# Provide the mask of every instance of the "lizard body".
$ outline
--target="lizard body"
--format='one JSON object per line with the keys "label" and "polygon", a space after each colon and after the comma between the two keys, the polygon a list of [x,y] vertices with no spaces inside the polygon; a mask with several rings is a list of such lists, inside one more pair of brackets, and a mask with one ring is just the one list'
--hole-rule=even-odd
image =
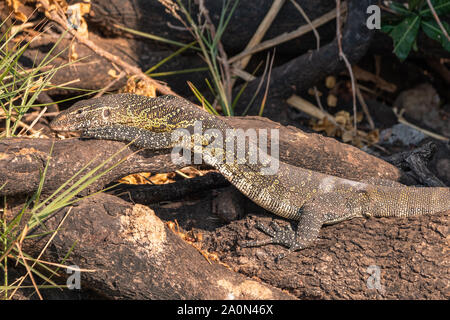
{"label": "lizard body", "polygon": [[[310,246],[318,236],[321,227],[325,224],[331,224],[356,217],[383,216],[403,217],[450,211],[450,188],[429,188],[377,185],[349,180],[294,166],[280,161],[277,172],[273,174],[261,174],[262,164],[254,164],[247,161],[240,162],[235,155],[237,149],[229,150],[223,146],[218,148],[212,148],[212,153],[203,152],[203,160],[216,169],[239,190],[258,205],[280,216],[298,221],[297,233],[289,227],[281,229],[276,223],[270,228],[260,224],[256,226],[271,237],[265,240],[246,242],[245,246],[254,246],[272,243],[285,245],[293,251]],[[82,131],[84,137],[132,142],[139,147],[153,149],[173,148],[175,144],[171,134],[178,129],[186,129],[194,140],[199,138],[204,146],[210,145],[215,136],[214,131],[227,137],[229,132],[235,130],[219,118],[204,111],[182,98],[171,96],[151,98],[129,94],[117,94],[79,102],[56,117],[51,124],[52,129],[59,131]],[[196,136],[194,128],[196,121],[200,121],[206,131],[200,136]],[[218,161],[231,153],[233,158],[231,162]],[[251,149],[252,141],[247,144],[236,148]],[[243,151],[247,160],[250,156],[248,151]],[[278,161],[265,154],[269,161]],[[221,158],[214,155],[223,151]],[[192,140],[187,143],[192,147]]]}

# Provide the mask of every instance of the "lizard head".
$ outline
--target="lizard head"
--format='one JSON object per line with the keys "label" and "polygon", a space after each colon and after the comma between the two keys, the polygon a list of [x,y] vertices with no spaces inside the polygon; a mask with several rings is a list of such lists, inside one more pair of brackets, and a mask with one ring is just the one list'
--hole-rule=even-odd
{"label": "lizard head", "polygon": [[115,124],[120,124],[127,120],[122,110],[126,110],[121,107],[127,96],[134,96],[129,94],[121,94],[119,95],[113,95],[79,101],[68,109],[61,112],[50,124],[51,128],[56,131],[82,131],[89,128],[96,128],[109,126]]}
{"label": "lizard head", "polygon": [[212,119],[210,115],[183,98],[170,95],[166,95],[153,98],[132,94],[115,94],[76,102],[71,108],[62,112],[50,123],[50,127],[56,131],[83,131],[108,127],[133,127],[154,132],[168,132],[180,128],[185,128],[193,125],[194,121],[199,120]]}
{"label": "lizard head", "polygon": [[[156,98],[152,98],[131,94],[117,94],[79,101],[68,109],[63,111],[50,123],[50,127],[56,131],[83,131],[87,129],[94,129],[104,127],[125,125],[138,127],[144,123],[153,123],[148,119],[154,118],[156,113],[161,116],[169,112],[171,108],[165,108],[170,105],[169,100],[177,98],[173,96],[164,96]],[[158,131],[156,127],[154,131]]]}

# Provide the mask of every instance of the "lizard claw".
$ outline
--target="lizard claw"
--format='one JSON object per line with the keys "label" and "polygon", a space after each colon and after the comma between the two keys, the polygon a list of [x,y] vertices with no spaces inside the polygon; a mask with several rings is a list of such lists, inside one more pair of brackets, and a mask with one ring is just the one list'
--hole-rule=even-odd
{"label": "lizard claw", "polygon": [[[256,228],[269,236],[269,238],[263,240],[249,241],[245,241],[241,243],[241,246],[246,247],[252,247],[265,245],[270,244],[277,244],[282,245],[290,249],[291,252],[300,249],[300,245],[296,242],[296,234],[290,225],[284,227],[280,227],[276,222],[272,222],[270,227],[266,226],[265,224],[259,223],[256,224]],[[278,258],[281,259],[285,256],[284,255]]]}

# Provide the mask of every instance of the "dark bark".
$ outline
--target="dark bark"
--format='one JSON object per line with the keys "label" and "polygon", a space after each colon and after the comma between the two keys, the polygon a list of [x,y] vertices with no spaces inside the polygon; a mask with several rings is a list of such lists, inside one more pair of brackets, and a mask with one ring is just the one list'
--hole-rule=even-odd
{"label": "dark bark", "polygon": [[[97,0],[92,7],[92,13],[88,18],[88,22],[93,26],[95,30],[107,36],[115,35],[120,36],[126,35],[118,29],[113,27],[114,22],[132,29],[153,34],[177,41],[187,43],[192,42],[192,35],[187,31],[172,29],[169,25],[182,27],[181,23],[166,12],[165,8],[159,1],[137,0]],[[243,50],[257,29],[273,2],[272,0],[261,0],[257,2],[251,1],[239,1],[238,5],[222,38],[223,45],[228,54],[237,53]],[[270,39],[283,33],[292,31],[307,23],[291,2],[286,1],[263,39]],[[312,21],[335,8],[335,0],[319,0],[313,1],[297,0]],[[315,46],[315,38],[312,33],[281,45],[278,51],[281,54],[297,55]],[[217,27],[222,10],[223,1],[206,0],[205,5],[209,12],[213,22]],[[319,30],[323,42],[331,41],[334,36],[334,23],[330,22]],[[198,13],[198,7],[191,0],[191,15],[196,21]],[[155,47],[162,44],[159,42],[152,42]],[[182,1],[187,7],[189,1]]]}
{"label": "dark bark", "polygon": [[[240,272],[250,277],[256,277],[276,287],[285,289],[299,298],[306,299],[450,299],[448,287],[450,276],[448,246],[447,242],[450,212],[438,215],[404,218],[375,218],[369,219],[359,218],[323,228],[314,246],[289,255],[276,264],[274,259],[281,253],[287,253],[285,248],[273,245],[257,248],[243,248],[238,245],[239,241],[267,237],[254,227],[256,221],[269,224],[272,219],[282,223],[272,215],[260,216],[251,216],[222,227],[206,234],[203,247],[209,251],[219,252],[221,260]],[[369,279],[376,271],[377,267],[380,272],[380,290],[370,288],[367,284],[373,282]],[[153,208],[157,214],[160,210]],[[195,210],[192,205],[189,210]]]}
{"label": "dark bark", "polygon": [[[109,74],[111,70],[116,71],[116,66],[106,59],[98,55],[83,44],[71,39],[63,39],[54,50],[50,57],[58,56],[52,62],[52,66],[66,66],[58,70],[52,78],[52,83],[59,84],[71,82],[68,89],[62,88],[56,88],[48,91],[48,95],[55,95],[80,94],[80,92],[69,88],[76,88],[92,90],[99,90],[117,79]],[[101,48],[119,57],[124,61],[145,71],[173,53],[173,49],[151,47],[148,43],[134,39],[118,38],[103,38],[91,32],[88,38]],[[42,38],[32,42],[19,61],[25,66],[31,68],[36,62],[41,62],[53,45],[58,39],[57,35],[51,37],[45,33]],[[198,55],[188,56],[182,55],[167,62],[157,69],[157,72],[163,72],[193,68],[203,67],[204,63]],[[170,81],[170,85],[176,86],[178,94],[190,95],[190,90],[186,84],[188,80],[195,82],[203,82],[207,73],[199,72],[173,76],[164,78]],[[107,90],[112,91],[123,88],[128,78],[124,77],[120,80],[115,82]],[[78,61],[73,61],[70,57],[67,50],[70,46],[72,55],[76,53]],[[73,82],[76,78],[80,81]]]}
{"label": "dark bark", "polygon": [[[96,272],[82,272],[82,288],[95,290],[108,298],[147,299],[225,299],[231,296],[244,299],[286,299],[291,297],[273,288],[283,289],[297,298],[310,299],[448,299],[450,295],[447,288],[450,277],[448,261],[447,242],[449,214],[408,218],[390,218],[356,219],[323,228],[318,240],[314,246],[289,255],[276,264],[275,258],[287,249],[272,245],[256,248],[243,248],[238,244],[242,240],[266,237],[254,228],[256,222],[269,223],[273,219],[282,225],[287,223],[270,214],[253,214],[244,219],[222,226],[215,222],[211,210],[211,198],[176,202],[165,205],[151,205],[152,210],[144,206],[131,204],[107,194],[100,194],[83,200],[72,209],[48,250],[46,258],[56,261],[61,260],[76,240],[76,245],[68,263],[87,269],[95,269]],[[167,229],[154,213],[166,220],[177,220],[184,229],[194,228],[196,234],[203,233],[202,249],[219,254],[220,260],[236,271],[254,279],[261,279],[262,283],[246,279],[215,262],[210,265],[198,251]],[[47,240],[43,238],[23,248],[28,254],[38,253]],[[67,211],[63,209],[44,224],[50,229],[54,229]],[[371,289],[367,283],[372,283],[371,277],[376,271],[378,267],[380,271],[380,289]]]}
{"label": "dark bark", "polygon": [[[304,54],[284,64],[273,69],[271,74],[269,86],[269,98],[279,98],[284,99],[288,97],[296,91],[298,92],[306,89],[312,86],[318,81],[328,75],[333,74],[345,69],[345,63],[339,56],[338,40],[336,39],[325,46],[321,47],[319,51],[312,51]],[[351,64],[356,63],[366,52],[370,44],[374,31],[367,28],[366,23],[367,17],[366,10],[368,6],[375,3],[375,0],[349,0],[348,18],[345,27],[342,31],[342,49]],[[239,106],[238,110],[243,110],[251,100],[255,92],[261,79],[259,78],[250,82],[239,101]],[[263,98],[264,90],[260,90],[259,94],[255,100],[252,114],[255,113]]]}
{"label": "dark bark", "polygon": [[[447,186],[428,169],[429,163],[433,156],[437,150],[437,144],[431,141],[429,141],[418,148],[413,150],[401,152],[385,158],[385,160],[400,168],[411,170],[416,180],[420,181],[421,184],[431,187],[443,187]],[[442,143],[440,143],[441,151],[450,148]]]}
{"label": "dark bark", "polygon": [[[46,252],[46,256],[61,262],[74,243],[76,243],[68,264],[84,269],[97,270],[93,272],[81,272],[81,288],[94,290],[105,297],[115,299],[253,299],[293,299],[290,295],[270,286],[243,276],[230,270],[218,263],[209,263],[199,251],[176,235],[158,218],[150,208],[140,205],[133,205],[111,195],[99,194],[82,200],[69,212],[67,218]],[[28,242],[25,249],[28,254],[39,254],[48,239],[44,237],[36,241]],[[64,216],[69,211],[66,207],[45,222],[50,231],[56,229]],[[37,228],[36,233],[46,231]]]}

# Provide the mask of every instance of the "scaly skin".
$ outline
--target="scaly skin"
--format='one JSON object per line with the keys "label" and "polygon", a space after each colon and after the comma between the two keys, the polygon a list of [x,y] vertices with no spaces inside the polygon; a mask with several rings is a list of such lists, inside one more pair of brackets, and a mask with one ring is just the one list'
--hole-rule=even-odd
{"label": "scaly skin", "polygon": [[[318,236],[321,226],[325,224],[331,224],[356,217],[383,216],[403,217],[444,212],[450,210],[450,188],[418,188],[414,187],[377,185],[344,179],[297,167],[281,162],[276,174],[268,175],[261,174],[262,164],[238,163],[234,151],[232,162],[218,161],[216,156],[203,152],[203,161],[214,167],[244,194],[258,205],[280,216],[298,221],[297,233],[290,228],[280,228],[276,223],[270,228],[263,225],[256,226],[261,230],[271,236],[268,240],[248,242],[244,246],[255,246],[272,243],[285,245],[293,251],[310,246]],[[215,129],[229,140],[228,132],[236,131],[220,119],[198,108],[182,98],[167,96],[151,98],[129,94],[118,94],[79,102],[55,118],[51,124],[52,129],[59,131],[82,131],[84,137],[132,142],[137,146],[152,149],[172,148],[174,144],[171,138],[172,132],[177,129],[187,129],[194,140],[199,138],[203,146],[209,145],[213,140],[214,134],[203,134],[199,137],[194,135],[195,121],[202,121],[203,130]],[[213,150],[217,152],[223,151],[225,156],[232,152],[224,147]],[[244,148],[248,149],[252,142],[248,142]],[[192,147],[192,139],[187,146]],[[247,150],[245,156],[247,160],[249,155]]]}

